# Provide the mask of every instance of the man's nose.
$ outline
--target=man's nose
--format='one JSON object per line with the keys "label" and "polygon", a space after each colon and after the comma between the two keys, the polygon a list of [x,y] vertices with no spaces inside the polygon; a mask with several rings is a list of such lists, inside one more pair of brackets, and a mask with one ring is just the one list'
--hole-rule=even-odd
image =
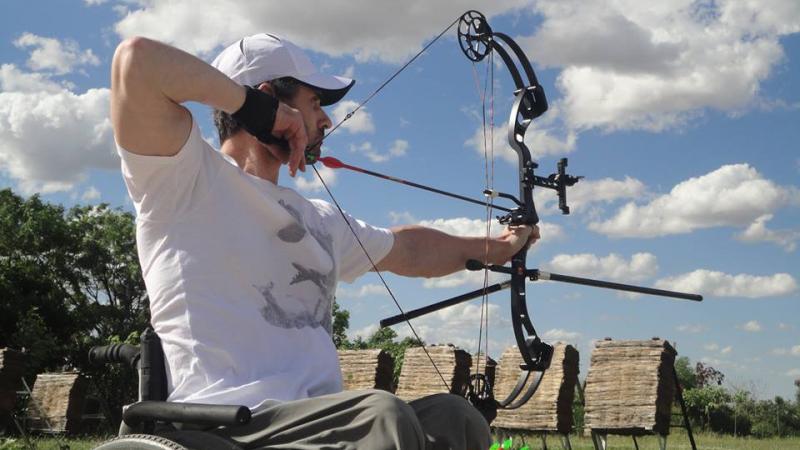
{"label": "man's nose", "polygon": [[320,119],[318,123],[320,129],[328,129],[332,127],[332,122],[330,118],[327,114],[323,109],[320,109],[321,113],[321,115]]}

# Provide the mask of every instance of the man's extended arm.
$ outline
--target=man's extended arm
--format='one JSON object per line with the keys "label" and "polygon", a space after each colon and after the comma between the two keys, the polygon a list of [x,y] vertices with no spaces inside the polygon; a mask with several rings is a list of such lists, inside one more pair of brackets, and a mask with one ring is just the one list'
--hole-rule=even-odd
{"label": "man's extended arm", "polygon": [[[117,142],[126,150],[143,155],[164,156],[174,155],[180,150],[190,131],[191,119],[189,112],[181,104],[188,101],[195,101],[229,113],[237,111],[245,102],[246,89],[203,61],[183,51],[159,42],[140,37],[135,37],[123,41],[116,50],[112,64],[111,83],[111,117]],[[295,168],[301,163],[307,139],[300,113],[280,102],[271,134],[287,139],[292,149],[290,166]]]}
{"label": "man's extended arm", "polygon": [[503,264],[525,245],[531,244],[539,238],[538,227],[521,227],[509,228],[501,236],[488,239],[488,259],[487,255],[487,240],[483,237],[458,237],[436,230],[419,226],[405,226],[392,228],[395,238],[394,245],[387,256],[377,265],[379,270],[386,270],[403,276],[420,277],[439,277],[463,270],[468,259],[485,260],[493,264]]}

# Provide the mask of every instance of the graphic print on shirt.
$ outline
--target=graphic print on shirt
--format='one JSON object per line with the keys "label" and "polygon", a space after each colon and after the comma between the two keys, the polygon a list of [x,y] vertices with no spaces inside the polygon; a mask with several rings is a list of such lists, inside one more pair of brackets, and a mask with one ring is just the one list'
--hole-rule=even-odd
{"label": "graphic print on shirt", "polygon": [[270,283],[265,286],[254,285],[258,290],[266,301],[266,305],[261,310],[261,314],[267,322],[275,326],[288,329],[293,328],[299,329],[306,327],[317,328],[321,326],[331,335],[331,316],[330,307],[326,307],[323,299],[319,299],[315,307],[312,311],[304,311],[299,313],[291,314],[287,313],[280,305],[272,293],[274,283]]}
{"label": "graphic print on shirt", "polygon": [[282,199],[277,202],[286,209],[288,213],[296,219],[297,223],[286,227],[278,232],[278,237],[283,241],[289,243],[299,242],[305,236],[307,231],[311,235],[330,258],[332,264],[331,269],[326,275],[312,268],[308,268],[296,262],[291,263],[297,272],[288,284],[292,285],[304,282],[310,282],[319,288],[320,296],[316,301],[314,307],[301,312],[291,313],[282,308],[272,292],[275,283],[270,283],[265,286],[254,285],[265,300],[266,304],[261,310],[262,315],[267,322],[275,326],[285,328],[322,327],[332,336],[332,314],[331,310],[335,289],[336,263],[333,254],[333,237],[325,231],[307,227],[300,212],[290,205],[286,204]]}
{"label": "graphic print on shirt", "polygon": [[285,227],[278,231],[278,237],[284,242],[293,243],[300,242],[306,234],[306,230],[303,225],[303,220],[301,214],[294,208],[286,204],[282,199],[277,202],[286,209],[289,214],[297,221]]}

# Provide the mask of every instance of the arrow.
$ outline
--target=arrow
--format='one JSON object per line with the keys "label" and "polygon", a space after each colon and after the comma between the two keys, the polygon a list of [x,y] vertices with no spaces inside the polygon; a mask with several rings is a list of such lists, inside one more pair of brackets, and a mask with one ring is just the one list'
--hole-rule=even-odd
{"label": "arrow", "polygon": [[325,157],[320,157],[316,160],[321,163],[326,167],[333,169],[338,169],[342,168],[369,175],[408,186],[425,190],[447,196],[483,206],[489,206],[494,209],[512,213],[513,210],[470,198],[413,182],[392,176],[387,175],[372,171],[345,163],[334,157],[327,156]]}

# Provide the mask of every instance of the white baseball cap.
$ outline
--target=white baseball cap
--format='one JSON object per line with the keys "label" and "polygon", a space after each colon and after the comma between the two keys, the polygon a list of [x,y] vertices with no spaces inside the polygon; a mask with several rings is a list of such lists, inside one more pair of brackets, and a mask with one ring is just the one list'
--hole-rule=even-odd
{"label": "white baseball cap", "polygon": [[263,82],[283,77],[291,77],[320,91],[321,106],[326,106],[337,103],[356,82],[350,78],[321,74],[301,49],[290,41],[271,34],[262,33],[244,38],[224,49],[211,64],[235,81],[246,86],[256,86]]}

